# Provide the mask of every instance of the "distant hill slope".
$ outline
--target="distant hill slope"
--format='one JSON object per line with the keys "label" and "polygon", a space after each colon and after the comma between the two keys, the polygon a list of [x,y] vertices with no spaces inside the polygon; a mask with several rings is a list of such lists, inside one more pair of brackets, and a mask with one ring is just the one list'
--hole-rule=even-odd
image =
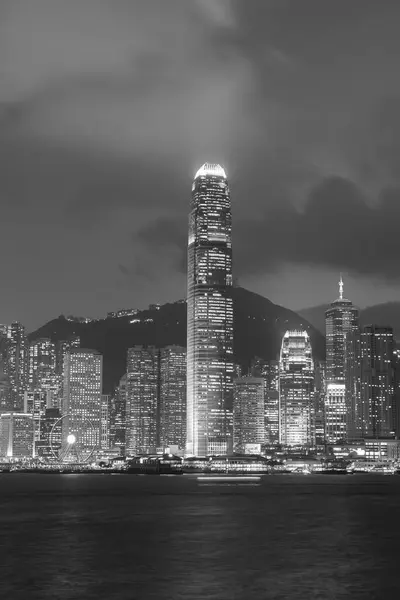
{"label": "distant hill slope", "polygon": [[[388,325],[393,327],[395,338],[400,341],[400,302],[389,302],[371,306],[364,309],[360,310],[360,325],[375,324],[384,326]],[[331,305],[327,304],[300,310],[298,314],[305,319],[324,335],[325,331],[325,310]]]}
{"label": "distant hill slope", "polygon": [[301,317],[307,320],[311,324],[319,331],[325,335],[325,311],[330,307],[330,303],[317,306],[299,310],[297,313]]}
{"label": "distant hill slope", "polygon": [[[98,320],[87,324],[69,321],[62,316],[49,322],[29,335],[30,341],[42,337],[50,337],[54,342],[64,339],[73,334],[80,335],[82,347],[96,349],[104,355],[104,393],[111,393],[125,371],[127,349],[135,345],[153,345],[160,347],[172,344],[186,346],[186,301],[179,301],[175,303],[162,305],[159,309],[141,311],[135,318],[141,322],[131,324],[132,317]],[[234,308],[234,357],[236,362],[246,369],[254,356],[259,356],[267,360],[274,360],[279,353],[282,336],[287,329],[306,328],[310,334],[315,358],[323,361],[325,353],[325,343],[324,336],[312,326],[309,322],[292,311],[274,304],[264,297],[236,286],[233,290]],[[150,318],[152,322],[143,322]]]}

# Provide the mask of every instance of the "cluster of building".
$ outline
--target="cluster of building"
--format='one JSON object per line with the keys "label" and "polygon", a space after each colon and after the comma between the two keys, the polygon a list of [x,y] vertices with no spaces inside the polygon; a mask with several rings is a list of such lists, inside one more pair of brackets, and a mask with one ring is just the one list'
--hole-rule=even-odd
{"label": "cluster of building", "polygon": [[[398,393],[400,356],[390,327],[375,324],[361,327],[358,321],[358,310],[343,295],[343,280],[339,284],[339,297],[326,312],[326,362],[315,361],[308,328],[285,332],[282,336],[280,354],[272,362],[255,357],[245,371],[234,362],[232,275],[232,225],[230,193],[225,171],[220,165],[206,164],[197,172],[193,182],[189,223],[187,317],[187,347],[171,346],[162,348],[135,346],[127,351],[126,371],[112,395],[102,395],[102,357],[97,351],[80,348],[79,339],[75,338],[54,344],[48,339],[40,339],[28,344],[23,326],[16,322],[1,329],[1,348],[5,375],[0,383],[0,458],[24,459],[34,456],[46,459],[86,461],[92,456],[121,455],[129,457],[167,453],[196,457],[270,453],[276,451],[310,452],[363,441],[371,446],[395,448],[394,454],[399,453],[398,437],[400,428]],[[137,315],[137,310],[131,309],[108,314],[108,318]]]}

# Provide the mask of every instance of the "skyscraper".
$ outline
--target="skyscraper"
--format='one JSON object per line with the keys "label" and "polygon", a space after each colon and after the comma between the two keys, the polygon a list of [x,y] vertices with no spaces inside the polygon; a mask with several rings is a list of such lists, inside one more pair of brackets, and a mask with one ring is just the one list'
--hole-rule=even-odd
{"label": "skyscraper", "polygon": [[230,194],[225,171],[220,165],[206,163],[196,173],[192,188],[191,210],[189,220],[188,257],[187,336],[187,432],[186,451],[188,455],[203,456],[210,454],[226,454],[232,451],[233,369],[233,310],[232,287],[232,251],[231,234],[232,224]]}
{"label": "skyscraper", "polygon": [[121,378],[119,383],[110,401],[110,427],[111,447],[119,447],[121,455],[125,456],[126,436],[126,399],[127,377],[125,373]]}
{"label": "skyscraper", "polygon": [[160,438],[160,447],[178,446],[181,450],[185,448],[186,432],[186,348],[178,346],[168,346],[160,350],[160,385],[159,408]]}
{"label": "skyscraper", "polygon": [[265,381],[263,377],[241,377],[234,380],[234,417],[233,421],[234,425],[234,447],[235,451],[241,453],[245,452],[246,444],[264,444],[266,441],[265,416]]}
{"label": "skyscraper", "polygon": [[132,456],[139,454],[151,454],[156,452],[158,442],[157,438],[158,430],[159,374],[159,350],[153,346],[136,346],[128,349],[127,362],[126,405],[126,454]]}
{"label": "skyscraper", "polygon": [[[79,448],[79,458],[84,459],[92,453],[94,449],[99,449],[99,444],[101,417],[102,371],[102,355],[95,350],[76,348],[70,348],[66,354],[64,360],[63,402],[62,411],[64,417],[62,425],[62,443],[64,444],[69,434],[76,437],[76,448]],[[71,453],[76,449],[71,448]]]}
{"label": "skyscraper", "polygon": [[25,328],[20,322],[14,322],[7,328],[7,348],[6,353],[7,357],[5,366],[6,373],[9,378],[11,390],[11,405],[14,411],[22,411],[24,399],[24,393],[27,388],[28,380],[28,344],[25,332]]}
{"label": "skyscraper", "polygon": [[375,325],[367,325],[361,329],[361,397],[362,433],[364,437],[379,437],[394,436],[395,430],[395,418],[394,387],[395,383],[394,360],[394,341],[392,328]]}
{"label": "skyscraper", "polygon": [[306,445],[311,446],[315,444],[314,405],[314,368],[311,344],[309,334],[305,331],[286,331],[282,341],[280,360],[279,394],[280,410],[280,443],[285,445],[300,446]]}
{"label": "skyscraper", "polygon": [[25,459],[31,459],[34,455],[34,428],[32,415],[21,413],[5,413],[0,416],[0,457],[4,458]]}
{"label": "skyscraper", "polygon": [[326,382],[345,383],[345,364],[346,336],[357,327],[358,317],[358,311],[353,305],[351,301],[343,298],[343,281],[341,276],[339,284],[339,298],[332,303],[330,308],[325,312],[326,330]]}

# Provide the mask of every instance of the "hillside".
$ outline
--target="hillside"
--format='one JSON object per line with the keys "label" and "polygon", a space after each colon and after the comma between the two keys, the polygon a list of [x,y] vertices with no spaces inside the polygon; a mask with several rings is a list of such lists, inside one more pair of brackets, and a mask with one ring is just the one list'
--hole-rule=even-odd
{"label": "hillside", "polygon": [[[186,301],[179,301],[174,303],[162,305],[159,309],[141,311],[136,317],[140,322],[130,324],[133,317],[111,318],[85,323],[72,322],[62,316],[47,323],[29,336],[31,341],[40,337],[50,337],[54,342],[64,339],[73,334],[80,335],[82,347],[97,349],[104,357],[104,393],[111,393],[125,371],[127,349],[135,345],[153,345],[161,347],[171,344],[186,345]],[[325,341],[323,335],[307,322],[292,311],[274,304],[264,297],[236,286],[233,290],[234,308],[234,349],[235,361],[246,369],[254,356],[259,356],[267,360],[274,360],[278,355],[282,336],[287,329],[294,329],[304,326],[309,332],[312,342],[315,358],[323,361],[325,352]]]}
{"label": "hillside", "polygon": [[[395,339],[400,340],[400,302],[389,302],[371,306],[360,310],[359,320],[361,325],[374,324],[385,326],[386,325],[393,327]],[[325,333],[325,310],[331,305],[321,305],[301,310],[297,313],[315,327],[319,331]]]}

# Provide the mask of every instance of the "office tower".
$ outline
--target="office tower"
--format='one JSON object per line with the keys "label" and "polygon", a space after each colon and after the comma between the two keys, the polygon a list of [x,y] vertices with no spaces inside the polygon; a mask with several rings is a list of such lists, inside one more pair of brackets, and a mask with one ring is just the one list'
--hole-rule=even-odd
{"label": "office tower", "polygon": [[64,374],[62,411],[63,415],[62,430],[62,444],[66,443],[68,436],[72,435],[76,438],[74,446],[69,449],[78,461],[84,460],[90,456],[94,450],[99,448],[99,437],[101,417],[102,371],[102,355],[95,350],[76,348],[70,348],[64,357]]}
{"label": "office tower", "polygon": [[25,414],[31,415],[33,419],[34,429],[34,439],[35,443],[40,441],[41,422],[45,415],[46,409],[50,407],[49,402],[49,397],[46,390],[34,389],[32,390],[25,391],[24,396],[24,406],[23,410]]}
{"label": "office tower", "polygon": [[163,348],[160,352],[160,385],[159,408],[160,438],[160,447],[165,448],[173,446],[177,446],[181,449],[185,449],[186,435],[186,348],[178,346],[170,346]]}
{"label": "office tower", "polygon": [[395,346],[392,328],[375,325],[368,325],[355,330],[348,340],[347,361],[346,362],[348,409],[349,438],[380,437],[395,436],[397,426],[396,385],[396,363]]}
{"label": "office tower", "polygon": [[62,428],[61,411],[57,408],[47,408],[40,422],[40,441],[35,442],[35,450],[36,456],[40,457],[49,461],[54,461],[59,455],[62,445]]}
{"label": "office tower", "polygon": [[53,399],[53,406],[60,409],[62,412],[62,407],[64,394],[63,390],[64,380],[64,359],[69,349],[74,348],[80,348],[80,337],[76,335],[72,335],[66,340],[61,340],[56,343],[55,350],[55,370],[58,386],[58,393]]}
{"label": "office tower", "polygon": [[392,328],[375,325],[367,325],[362,328],[360,337],[361,345],[361,398],[362,431],[363,437],[379,437],[394,436],[395,430],[395,416],[394,388],[395,382],[394,359],[394,341]]}
{"label": "office tower", "polygon": [[358,311],[353,305],[351,301],[343,298],[343,281],[341,276],[339,284],[339,298],[332,303],[330,308],[325,312],[326,328],[326,378],[327,382],[335,382],[337,383],[345,381],[345,362],[346,336],[357,327],[358,317]]}
{"label": "office tower", "polygon": [[24,393],[27,388],[28,380],[28,344],[24,326],[18,322],[14,322],[8,327],[7,334],[7,357],[5,365],[5,370],[10,382],[11,402],[14,411],[21,412],[23,405],[23,399]]}
{"label": "office tower", "polygon": [[66,340],[61,340],[56,343],[55,351],[56,353],[55,359],[56,361],[56,373],[63,376],[64,363],[64,359],[67,352],[70,348],[80,348],[80,336],[72,335]]}
{"label": "office tower", "polygon": [[234,451],[240,453],[244,453],[246,449],[246,444],[263,444],[266,442],[265,419],[265,381],[263,377],[242,377],[234,380],[234,401],[233,424],[233,431]]}
{"label": "office tower", "polygon": [[110,401],[110,432],[111,442],[110,440],[111,447],[116,447],[120,449],[120,453],[123,457],[125,454],[126,438],[126,394],[127,376],[125,373],[121,378],[119,383]]}
{"label": "office tower", "polygon": [[110,395],[101,394],[101,409],[100,432],[100,450],[106,450],[110,448]]}
{"label": "office tower", "polygon": [[31,388],[35,389],[39,389],[43,387],[47,387],[54,383],[54,379],[56,370],[56,355],[55,346],[49,338],[41,338],[31,342],[29,349],[29,364],[28,381]]}
{"label": "office tower", "polygon": [[349,440],[363,437],[363,421],[361,399],[361,329],[357,327],[347,334],[346,344],[345,365],[345,375],[347,419],[347,437]]}
{"label": "office tower", "polygon": [[252,361],[250,368],[250,375],[254,377],[263,377],[265,384],[265,417],[266,443],[273,445],[279,443],[279,361],[275,360],[271,361],[267,361],[259,357],[255,357]]}
{"label": "office tower", "polygon": [[15,413],[7,413],[0,415],[0,456],[3,458],[11,458],[17,460],[31,459],[34,455],[34,431],[32,415],[13,412]]}
{"label": "office tower", "polygon": [[221,166],[206,163],[196,173],[192,187],[192,196],[189,223],[188,256],[187,337],[187,455],[204,456],[211,454],[224,454],[232,452],[233,367],[233,328],[231,210],[230,194],[225,172]]}
{"label": "office tower", "polygon": [[325,442],[325,408],[326,386],[326,362],[320,361],[315,364],[315,426],[316,446],[322,446]]}
{"label": "office tower", "polygon": [[348,436],[347,427],[347,418],[348,414],[346,402],[345,382],[327,382],[326,386],[325,403],[325,441],[328,443],[335,443],[346,440]]}
{"label": "office tower", "polygon": [[158,418],[159,372],[159,350],[152,346],[145,347],[141,346],[137,346],[128,349],[127,362],[126,407],[126,455],[131,456],[155,453],[157,448]]}
{"label": "office tower", "polygon": [[280,443],[293,446],[313,446],[315,442],[314,409],[314,368],[310,338],[306,331],[286,331],[282,341],[280,360],[279,395],[280,409]]}

